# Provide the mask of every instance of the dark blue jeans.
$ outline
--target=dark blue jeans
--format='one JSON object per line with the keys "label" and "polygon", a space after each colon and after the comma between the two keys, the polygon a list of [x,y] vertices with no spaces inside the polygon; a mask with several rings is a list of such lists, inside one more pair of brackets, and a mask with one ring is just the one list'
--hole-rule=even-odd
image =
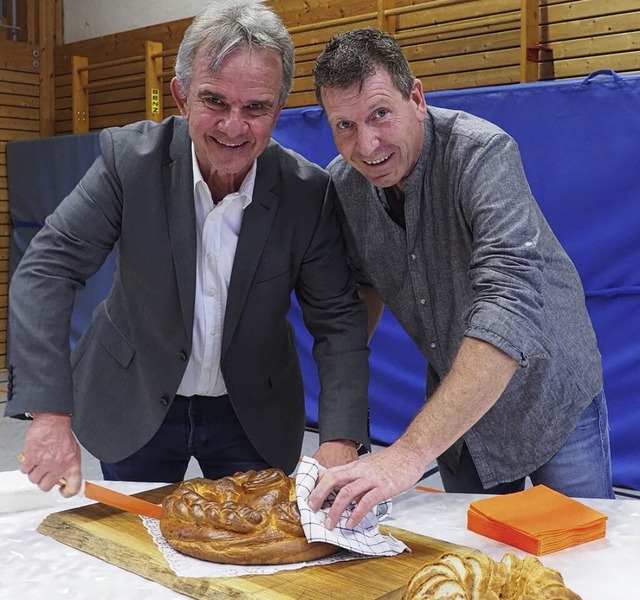
{"label": "dark blue jeans", "polygon": [[228,396],[214,398],[198,396],[187,397],[176,396],[163,423],[157,433],[146,445],[129,457],[117,463],[101,463],[104,480],[111,480],[172,483],[183,480],[191,457],[196,458],[205,478],[216,479],[242,471],[264,469],[270,467],[255,449],[247,437],[235,413]]}
{"label": "dark blue jeans", "polygon": [[[529,475],[532,485],[542,484],[571,497],[594,498],[614,498],[611,467],[608,416],[604,392],[600,392],[587,407],[574,431],[565,443],[548,462]],[[525,485],[525,478],[499,485],[489,489],[483,488],[466,443],[463,447],[458,467],[454,473],[440,461],[438,462],[444,489],[448,492],[499,494],[511,493],[523,490]]]}

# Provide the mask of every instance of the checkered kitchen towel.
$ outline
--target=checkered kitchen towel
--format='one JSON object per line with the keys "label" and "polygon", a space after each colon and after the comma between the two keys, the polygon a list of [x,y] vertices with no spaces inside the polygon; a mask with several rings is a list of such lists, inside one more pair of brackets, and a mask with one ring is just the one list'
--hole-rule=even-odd
{"label": "checkered kitchen towel", "polygon": [[353,505],[345,510],[334,530],[328,530],[324,525],[324,521],[336,495],[334,491],[329,497],[321,509],[315,514],[308,505],[308,498],[314,487],[322,467],[314,459],[304,456],[299,464],[296,476],[296,483],[297,501],[305,534],[309,542],[321,541],[330,543],[357,553],[372,556],[393,556],[409,549],[404,543],[389,535],[382,535],[378,528],[379,521],[385,518],[391,511],[391,500],[387,500],[376,507],[375,511],[368,513],[356,528],[346,528],[346,522],[352,511]]}

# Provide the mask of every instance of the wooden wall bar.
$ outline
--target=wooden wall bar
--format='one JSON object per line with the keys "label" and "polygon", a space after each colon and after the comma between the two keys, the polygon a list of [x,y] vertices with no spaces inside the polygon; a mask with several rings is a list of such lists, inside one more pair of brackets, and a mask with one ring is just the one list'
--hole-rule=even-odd
{"label": "wooden wall bar", "polygon": [[[90,83],[106,84],[111,79],[111,84],[89,89],[90,129],[95,130],[114,125],[122,125],[145,117],[144,55],[146,41],[160,42],[164,49],[176,51],[186,28],[192,19],[185,19],[167,24],[149,27],[114,35],[57,47],[54,54],[56,96],[55,105],[57,134],[71,133],[73,129],[71,91],[71,61],[73,56],[87,57],[90,64],[106,63],[132,57],[140,57],[137,61],[90,70]],[[169,90],[169,76],[163,83],[163,94],[164,115],[176,114],[177,110]],[[171,70],[176,56],[162,58],[164,70]],[[134,83],[125,78],[138,79]]]}

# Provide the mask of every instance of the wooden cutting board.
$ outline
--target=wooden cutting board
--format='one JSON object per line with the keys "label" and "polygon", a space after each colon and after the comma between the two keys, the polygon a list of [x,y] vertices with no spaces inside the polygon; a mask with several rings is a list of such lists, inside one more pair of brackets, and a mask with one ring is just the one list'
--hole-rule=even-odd
{"label": "wooden cutting board", "polygon": [[[199,599],[209,598],[243,600],[325,600],[329,599],[344,600],[355,598],[362,600],[400,600],[406,583],[417,569],[447,551],[472,552],[472,549],[391,527],[381,527],[381,531],[402,540],[412,551],[391,557],[366,559],[280,572],[272,575],[256,575],[232,578],[190,578],[178,577],[173,573],[137,515],[121,511],[102,504],[94,504],[49,515],[37,529],[40,533],[191,597]],[[136,495],[158,504],[175,486],[167,486]]]}

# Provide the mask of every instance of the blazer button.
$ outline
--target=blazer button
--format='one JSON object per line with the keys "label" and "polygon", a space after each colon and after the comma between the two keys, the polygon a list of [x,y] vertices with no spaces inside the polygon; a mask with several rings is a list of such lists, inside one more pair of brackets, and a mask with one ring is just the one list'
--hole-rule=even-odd
{"label": "blazer button", "polygon": [[185,351],[180,351],[179,356],[182,361],[187,361],[188,357]]}
{"label": "blazer button", "polygon": [[169,403],[169,398],[165,395],[163,395],[160,400],[160,401],[163,406],[167,406]]}

